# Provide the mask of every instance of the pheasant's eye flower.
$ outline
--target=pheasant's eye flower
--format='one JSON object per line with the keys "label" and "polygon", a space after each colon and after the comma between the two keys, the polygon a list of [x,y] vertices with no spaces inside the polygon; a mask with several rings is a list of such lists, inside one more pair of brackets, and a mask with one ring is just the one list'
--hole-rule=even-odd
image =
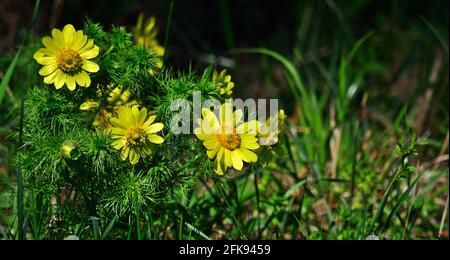
{"label": "pheasant's eye flower", "polygon": [[[119,108],[122,106],[110,106],[103,108],[98,112],[92,125],[96,128],[101,130],[105,130],[108,134],[110,132],[112,125],[110,121],[111,117],[117,117]],[[140,105],[139,104],[136,100],[132,100],[128,102],[121,105],[127,107],[131,107]]]}
{"label": "pheasant's eye flower", "polygon": [[251,150],[257,150],[260,146],[256,134],[252,129],[257,129],[257,121],[243,122],[243,112],[239,109],[233,112],[231,103],[226,103],[221,106],[219,114],[219,119],[210,109],[203,109],[202,114],[202,119],[198,119],[199,127],[195,129],[196,136],[200,139],[207,150],[207,154],[210,159],[215,159],[215,171],[218,175],[222,175],[231,166],[237,170],[243,169],[243,162],[256,162],[258,158],[256,154]]}
{"label": "pheasant's eye flower", "polygon": [[139,111],[138,106],[129,107],[123,106],[119,108],[117,117],[112,117],[110,121],[112,125],[111,134],[113,141],[112,145],[114,149],[121,150],[122,159],[124,160],[129,159],[132,165],[137,164],[141,157],[145,157],[151,154],[151,143],[160,144],[164,142],[164,139],[160,136],[155,134],[163,129],[164,125],[161,123],[152,123],[156,120],[156,115],[148,116],[146,107],[140,110]]}
{"label": "pheasant's eye flower", "polygon": [[99,53],[99,47],[95,45],[92,39],[88,39],[81,30],[76,31],[72,25],[68,24],[61,31],[57,29],[52,29],[52,37],[46,36],[41,40],[45,48],[40,48],[33,56],[36,61],[43,66],[39,71],[39,75],[44,76],[44,82],[47,84],[53,84],[58,89],[62,88],[64,84],[72,91],[78,86],[89,87],[91,83],[90,75],[86,72],[98,72],[99,66],[89,59],[97,57]]}
{"label": "pheasant's eye flower", "polygon": [[226,95],[230,96],[232,94],[232,90],[234,86],[234,84],[231,80],[231,76],[226,74],[226,69],[225,69],[220,72],[220,74],[216,71],[213,72],[213,82],[216,86],[218,90],[220,95]]}
{"label": "pheasant's eye flower", "polygon": [[281,132],[283,129],[285,124],[286,116],[284,112],[285,111],[281,109],[274,115],[268,119],[266,120],[265,124],[261,124],[258,130],[259,141],[260,145],[273,145],[277,143],[278,143],[279,139],[278,137]]}
{"label": "pheasant's eye flower", "polygon": [[148,18],[144,24],[144,15],[141,13],[138,17],[136,26],[133,30],[137,44],[143,45],[146,49],[151,50],[155,52],[157,56],[162,57],[164,54],[164,49],[159,43],[157,38],[158,32],[158,28],[156,25],[156,18],[152,17]]}
{"label": "pheasant's eye flower", "polygon": [[130,100],[131,96],[131,92],[127,90],[124,90],[122,86],[117,86],[115,87],[111,84],[106,87],[107,91],[105,92],[98,88],[97,93],[98,97],[106,96],[107,105],[98,110],[101,105],[100,101],[91,99],[84,102],[80,105],[80,110],[89,111],[99,110],[93,122],[93,126],[98,129],[104,129],[108,130],[112,126],[110,122],[110,118],[117,115],[119,107],[124,106],[134,106],[139,104],[136,100]]}

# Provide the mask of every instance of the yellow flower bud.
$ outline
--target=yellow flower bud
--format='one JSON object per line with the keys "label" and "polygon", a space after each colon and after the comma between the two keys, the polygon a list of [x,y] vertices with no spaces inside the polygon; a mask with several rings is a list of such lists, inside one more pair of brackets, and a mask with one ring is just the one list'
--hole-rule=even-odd
{"label": "yellow flower bud", "polygon": [[60,151],[62,156],[66,159],[72,160],[76,160],[80,157],[81,153],[80,147],[78,143],[76,141],[72,140],[65,140],[61,146]]}

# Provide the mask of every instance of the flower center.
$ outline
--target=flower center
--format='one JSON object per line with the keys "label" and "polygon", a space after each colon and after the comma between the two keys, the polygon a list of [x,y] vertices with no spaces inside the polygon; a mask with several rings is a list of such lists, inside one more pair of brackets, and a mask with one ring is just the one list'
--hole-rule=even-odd
{"label": "flower center", "polygon": [[[239,135],[235,133],[229,134],[217,133],[216,135],[216,139],[218,140],[221,145],[227,149],[232,151],[240,147],[241,141],[241,139]],[[235,131],[236,130],[232,131],[235,132]]]}
{"label": "flower center", "polygon": [[127,145],[137,145],[145,143],[147,139],[147,135],[143,129],[141,128],[130,128],[127,133],[126,136]]}
{"label": "flower center", "polygon": [[68,48],[64,49],[61,49],[59,53],[57,55],[57,64],[58,68],[62,70],[64,72],[72,74],[80,70],[82,64],[82,59],[78,52]]}

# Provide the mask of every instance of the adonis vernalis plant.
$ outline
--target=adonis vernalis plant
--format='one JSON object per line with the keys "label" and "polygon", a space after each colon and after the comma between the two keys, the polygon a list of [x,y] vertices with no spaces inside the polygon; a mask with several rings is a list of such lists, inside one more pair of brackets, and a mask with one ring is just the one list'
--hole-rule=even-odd
{"label": "adonis vernalis plant", "polygon": [[[82,30],[76,30],[70,23],[61,30],[53,29],[50,37],[46,35],[42,40],[44,47],[37,50],[33,57],[41,67],[35,70],[35,77],[43,76],[39,83],[29,89],[25,105],[24,138],[27,144],[20,152],[25,185],[30,191],[31,200],[42,200],[41,209],[44,214],[42,221],[35,224],[44,232],[41,236],[51,238],[62,238],[70,234],[69,230],[83,222],[89,216],[104,221],[117,218],[121,221],[132,220],[139,239],[142,219],[148,219],[158,210],[159,204],[167,207],[176,201],[186,201],[189,192],[194,190],[201,176],[225,175],[233,171],[245,171],[247,164],[254,164],[257,168],[262,125],[255,120],[244,122],[244,110],[240,108],[233,111],[233,106],[224,99],[231,96],[234,85],[225,69],[218,72],[208,68],[198,77],[195,72],[175,73],[169,68],[162,68],[162,56],[165,49],[159,45],[155,20],[151,17],[145,24],[141,15],[133,35],[127,32],[125,28],[113,26],[110,32],[105,32],[100,25],[87,21]],[[199,123],[199,128],[193,129],[195,133],[177,135],[172,132],[173,118],[178,112],[172,109],[174,101],[182,99],[191,105],[195,93],[201,93],[202,100],[214,98],[220,103],[218,115],[208,109],[202,109],[200,118],[193,118],[188,114],[189,124]],[[65,199],[66,193],[70,193],[70,200]],[[69,91],[61,88],[65,85]]]}

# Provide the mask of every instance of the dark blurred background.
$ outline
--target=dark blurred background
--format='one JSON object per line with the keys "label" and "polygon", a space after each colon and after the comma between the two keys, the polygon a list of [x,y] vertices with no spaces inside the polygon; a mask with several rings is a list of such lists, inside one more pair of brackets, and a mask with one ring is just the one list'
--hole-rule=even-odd
{"label": "dark blurred background", "polygon": [[[309,0],[281,1],[261,0],[205,0],[197,1],[175,0],[170,38],[170,49],[177,60],[195,60],[198,53],[205,52],[219,54],[233,47],[262,46],[286,53],[298,45],[307,46],[314,40],[325,46],[330,44],[336,33],[350,39],[362,35],[371,30],[405,33],[416,24],[420,22],[419,17],[425,17],[432,24],[448,28],[448,1],[395,0],[391,1],[362,0],[344,1],[323,0],[315,1]],[[139,13],[157,17],[160,30],[160,41],[163,39],[170,4],[170,0],[151,0],[147,1],[125,0],[110,1],[104,0],[91,1],[87,0],[43,0],[40,7],[38,19],[33,29],[36,33],[46,33],[53,27],[60,27],[69,22],[79,27],[86,17],[102,24],[106,27],[112,24],[130,27],[135,24]],[[31,0],[0,0],[0,51],[11,51],[15,46],[19,31],[29,25],[35,2]],[[306,32],[298,33],[302,30],[319,31],[319,39],[311,39]],[[299,28],[305,15],[309,15],[311,25],[307,28]]]}

